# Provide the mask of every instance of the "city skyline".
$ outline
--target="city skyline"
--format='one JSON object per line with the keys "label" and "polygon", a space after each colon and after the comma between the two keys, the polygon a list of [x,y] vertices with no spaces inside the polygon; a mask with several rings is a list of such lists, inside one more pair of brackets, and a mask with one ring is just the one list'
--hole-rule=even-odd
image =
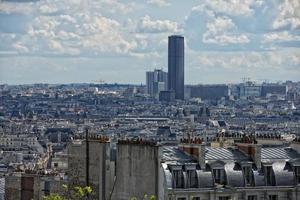
{"label": "city skyline", "polygon": [[0,83],[17,84],[46,83],[89,83],[95,80],[103,80],[108,83],[131,83],[136,84],[145,83],[145,72],[157,68],[162,68],[167,72],[168,60],[168,36],[175,34],[183,35],[186,41],[185,66],[185,84],[210,83],[234,83],[241,82],[241,77],[250,77],[257,80],[266,78],[272,82],[288,80],[299,81],[300,73],[300,39],[299,35],[300,23],[300,5],[297,0],[285,1],[259,1],[251,0],[246,2],[225,0],[216,2],[203,0],[195,1],[164,0],[134,1],[105,0],[101,1],[88,0],[56,1],[39,0],[24,3],[5,1],[0,2],[0,37],[2,42],[0,50]]}

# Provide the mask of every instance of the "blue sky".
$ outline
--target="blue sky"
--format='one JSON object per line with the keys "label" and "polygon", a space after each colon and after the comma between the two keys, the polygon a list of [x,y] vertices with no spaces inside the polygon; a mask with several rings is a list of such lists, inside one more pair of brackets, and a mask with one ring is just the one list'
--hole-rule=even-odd
{"label": "blue sky", "polygon": [[300,0],[135,0],[42,0],[23,3],[6,1],[0,1],[0,83],[18,84],[25,83],[55,83],[88,82],[101,79],[109,83],[145,83],[145,71],[157,68],[163,68],[167,70],[167,35],[178,34],[184,35],[186,44],[185,53],[185,77],[186,83],[233,83],[240,82],[242,77],[249,77],[255,80],[267,79],[271,81],[286,80],[300,81]]}

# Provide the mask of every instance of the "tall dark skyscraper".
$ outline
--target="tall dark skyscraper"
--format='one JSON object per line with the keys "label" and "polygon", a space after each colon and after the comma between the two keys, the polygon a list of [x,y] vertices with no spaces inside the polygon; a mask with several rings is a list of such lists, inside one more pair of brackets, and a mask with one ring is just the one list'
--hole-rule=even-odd
{"label": "tall dark skyscraper", "polygon": [[169,36],[168,45],[168,90],[171,90],[175,91],[175,98],[178,99],[184,99],[184,37],[175,35],[171,36]]}

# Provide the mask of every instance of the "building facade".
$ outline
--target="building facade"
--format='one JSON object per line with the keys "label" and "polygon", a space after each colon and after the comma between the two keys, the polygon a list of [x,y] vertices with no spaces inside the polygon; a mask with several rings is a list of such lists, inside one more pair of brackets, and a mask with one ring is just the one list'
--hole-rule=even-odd
{"label": "building facade", "polygon": [[146,72],[146,80],[147,94],[152,97],[157,98],[159,97],[159,93],[162,91],[166,91],[168,88],[167,89],[168,80],[167,82],[168,77],[168,73],[163,71],[163,70],[156,69],[152,72],[153,71]]}
{"label": "building facade", "polygon": [[190,97],[188,98],[200,98],[203,100],[219,100],[223,97],[227,97],[228,95],[228,86],[223,84],[216,84],[214,85],[199,85],[187,86],[189,92],[188,96]]}
{"label": "building facade", "polygon": [[[95,152],[93,162],[99,162],[92,170],[90,167],[91,178],[98,184],[92,184],[93,187],[98,187],[98,199],[115,199],[122,200],[134,198],[143,199],[145,195],[150,196],[154,195],[158,200],[271,200],[296,200],[300,199],[300,155],[297,148],[293,147],[264,147],[260,144],[238,142],[233,146],[225,148],[221,147],[217,148],[211,147],[205,144],[199,139],[195,139],[187,142],[183,140],[180,144],[164,145],[153,142],[138,140],[130,140],[118,141],[116,148],[115,167],[109,167],[103,168],[103,163],[106,159],[100,157],[105,155],[101,149],[95,150],[96,146],[90,146],[90,152]],[[86,166],[86,157],[80,156],[85,159],[78,160],[71,166],[70,171],[77,165],[82,166]],[[84,154],[85,149],[84,145],[78,148],[77,154]],[[112,181],[107,181],[108,174]],[[107,148],[105,152],[111,152]],[[100,188],[106,188],[105,191]]]}
{"label": "building facade", "polygon": [[175,35],[171,36],[169,36],[168,45],[168,89],[171,90],[175,91],[175,98],[178,99],[183,100],[184,98],[184,37]]}

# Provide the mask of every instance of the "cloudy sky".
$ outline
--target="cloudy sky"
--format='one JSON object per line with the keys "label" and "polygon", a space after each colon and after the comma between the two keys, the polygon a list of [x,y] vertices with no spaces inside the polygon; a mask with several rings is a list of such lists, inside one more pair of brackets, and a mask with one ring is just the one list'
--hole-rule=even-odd
{"label": "cloudy sky", "polygon": [[173,34],[180,34],[184,36],[186,44],[185,61],[185,75],[186,83],[225,83],[240,82],[242,77],[249,77],[256,80],[262,80],[266,79],[270,81],[287,80],[300,81],[300,0],[134,0],[52,0],[28,1],[21,3],[16,0],[0,1],[0,83],[18,84],[23,83],[53,83],[92,82],[96,80],[103,80],[109,83],[145,83],[145,71],[157,68],[167,69],[167,36]]}

